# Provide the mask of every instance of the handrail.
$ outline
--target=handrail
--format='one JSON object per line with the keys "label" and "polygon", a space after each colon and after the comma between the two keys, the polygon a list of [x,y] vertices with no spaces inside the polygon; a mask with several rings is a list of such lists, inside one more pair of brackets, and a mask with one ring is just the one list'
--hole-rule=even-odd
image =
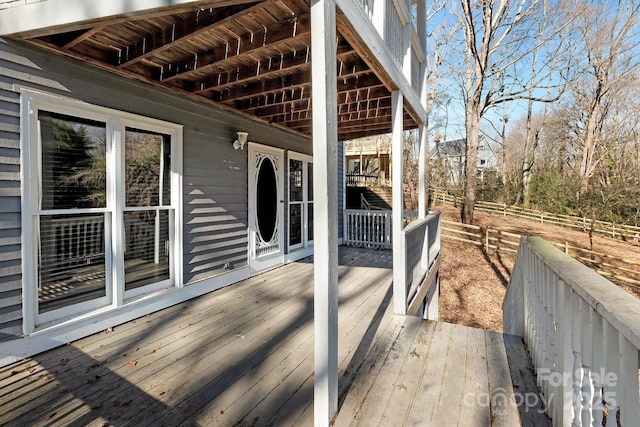
{"label": "handrail", "polygon": [[387,180],[383,177],[378,175],[370,174],[361,174],[348,172],[346,175],[346,186],[375,186],[387,184]]}
{"label": "handrail", "polygon": [[365,194],[360,194],[360,205],[361,209],[366,210],[371,210],[371,206],[370,204],[364,195]]}
{"label": "handrail", "polygon": [[405,272],[400,279],[404,282],[396,286],[403,289],[405,305],[407,315],[419,315],[427,319],[438,320],[439,269],[441,248],[441,225],[439,212],[430,212],[426,218],[413,221],[402,230],[402,246],[401,251],[403,259],[402,264]]}
{"label": "handrail", "polygon": [[554,425],[601,425],[616,425],[616,418],[620,418],[621,425],[635,425],[640,413],[638,373],[640,341],[640,300],[623,290],[539,237],[522,237],[515,265],[503,304],[503,329],[505,333],[522,336],[529,350],[541,390]]}
{"label": "handrail", "polygon": [[[402,231],[401,246],[398,250],[402,253],[401,272],[398,280],[394,282],[394,295],[400,295],[400,301],[397,308],[396,314],[416,315],[433,320],[438,320],[439,275],[438,277],[441,248],[441,220],[439,212],[432,212],[425,218],[411,221]],[[345,245],[381,249],[388,249],[392,248],[391,231],[392,211],[378,211],[345,209],[343,217],[343,240]]]}

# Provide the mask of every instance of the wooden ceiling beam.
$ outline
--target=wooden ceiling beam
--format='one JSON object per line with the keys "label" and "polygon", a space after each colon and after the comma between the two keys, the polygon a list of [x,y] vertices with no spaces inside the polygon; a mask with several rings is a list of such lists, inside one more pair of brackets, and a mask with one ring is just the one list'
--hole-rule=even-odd
{"label": "wooden ceiling beam", "polygon": [[[309,97],[310,93],[304,93],[309,90],[306,86],[301,88],[297,88],[293,90],[285,90],[254,97],[244,100],[238,100],[233,106],[237,109],[254,115],[257,109],[269,107],[302,100]],[[390,94],[383,84],[361,89],[343,91],[338,93],[338,104],[351,103],[371,99],[390,98]]]}
{"label": "wooden ceiling beam", "polygon": [[[269,120],[276,116],[281,116],[308,111],[311,111],[311,103],[310,99],[305,99],[300,101],[284,102],[270,105],[266,107],[258,107],[248,110],[244,110],[244,112],[251,113],[266,120]],[[338,115],[352,113],[367,111],[375,111],[384,108],[390,108],[391,104],[391,100],[389,97],[372,99],[352,103],[338,104]]]}
{"label": "wooden ceiling beam", "polygon": [[[382,121],[386,122],[390,122],[391,114],[391,108],[389,108],[384,111],[380,111],[379,114],[374,117],[355,117],[351,114],[338,115],[338,128],[343,125],[348,126],[358,126],[351,123],[356,123],[365,125],[369,123],[377,123]],[[270,121],[272,123],[277,123],[286,124],[286,126],[298,129],[305,126],[311,119],[311,115],[304,112],[295,112],[297,113],[285,114],[286,115],[272,117]],[[296,117],[301,117],[297,119]]]}
{"label": "wooden ceiling beam", "polygon": [[194,53],[189,57],[177,62],[162,66],[157,77],[159,81],[166,82],[178,79],[188,79],[192,74],[205,72],[217,66],[222,61],[234,57],[239,60],[241,57],[248,56],[266,47],[272,47],[285,46],[287,42],[293,41],[303,35],[310,34],[310,18],[308,13],[296,17],[292,17],[291,21],[271,26],[253,34],[246,34],[239,38],[227,40],[225,44],[215,49],[206,52]]}
{"label": "wooden ceiling beam", "polygon": [[238,67],[226,72],[214,73],[200,80],[193,83],[193,92],[198,93],[214,90],[223,90],[237,84],[250,82],[263,79],[268,79],[281,74],[291,74],[310,67],[310,47],[263,61],[256,61],[251,64]]}
{"label": "wooden ceiling beam", "polygon": [[311,98],[307,98],[301,100],[289,102],[284,102],[270,105],[266,107],[259,107],[249,110],[245,110],[245,112],[253,114],[261,118],[267,119],[270,117],[278,115],[296,112],[307,111],[311,110]]}
{"label": "wooden ceiling beam", "polygon": [[278,105],[283,103],[299,101],[306,99],[310,99],[310,86],[304,86],[280,91],[258,96],[243,100],[238,100],[234,103],[234,107],[238,109],[249,113],[258,108],[267,107],[273,105]]}
{"label": "wooden ceiling beam", "polygon": [[[338,133],[345,133],[356,132],[364,129],[368,130],[377,129],[387,129],[391,130],[391,114],[387,116],[382,116],[373,118],[358,120],[338,120]],[[308,123],[302,119],[301,121],[291,121],[286,123],[287,127],[306,134],[311,132],[311,122],[309,119]],[[416,127],[416,123],[410,115],[405,113],[403,116],[403,126],[405,130],[411,129]]]}
{"label": "wooden ceiling beam", "polygon": [[[311,81],[310,73],[304,72],[296,75],[286,76],[279,79],[275,79],[253,83],[245,86],[231,88],[224,91],[214,92],[213,100],[220,102],[227,102],[251,98],[270,93],[283,91],[310,85]],[[381,84],[376,76],[371,73],[366,75],[344,76],[338,79],[337,89],[338,93],[370,86],[377,86]]]}
{"label": "wooden ceiling beam", "polygon": [[338,131],[340,141],[346,141],[365,137],[376,136],[386,134],[391,132],[391,124],[386,128],[362,129],[358,131]]}
{"label": "wooden ceiling beam", "polygon": [[[249,65],[245,66],[223,73],[218,73],[196,82],[192,91],[199,93],[214,90],[224,90],[243,83],[249,83],[261,80],[266,80],[301,72],[308,72],[310,65],[310,47],[303,50],[295,52],[265,61],[257,61]],[[352,77],[360,74],[369,73],[370,70],[365,62],[358,59],[349,61],[339,61],[337,68],[337,74],[338,78],[347,77]]]}
{"label": "wooden ceiling beam", "polygon": [[263,3],[256,4],[243,4],[220,8],[211,8],[192,12],[186,17],[173,24],[143,38],[119,50],[112,59],[111,64],[124,67],[168,49],[187,39],[212,30],[236,18],[241,14],[264,7]]}
{"label": "wooden ceiling beam", "polygon": [[299,74],[287,76],[277,79],[273,79],[266,81],[262,81],[249,84],[243,87],[235,87],[227,89],[223,91],[214,91],[212,98],[218,102],[223,102],[232,105],[231,102],[235,105],[240,101],[258,96],[262,96],[287,91],[300,91],[301,95],[306,93],[305,88],[311,88],[311,81],[310,72],[307,71]]}

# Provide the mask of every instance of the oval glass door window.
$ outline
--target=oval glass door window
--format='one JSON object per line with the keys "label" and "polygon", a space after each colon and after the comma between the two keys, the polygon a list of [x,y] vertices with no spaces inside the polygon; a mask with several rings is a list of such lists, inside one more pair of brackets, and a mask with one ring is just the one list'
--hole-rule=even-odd
{"label": "oval glass door window", "polygon": [[266,156],[260,164],[257,179],[256,191],[257,195],[257,217],[258,233],[264,242],[271,242],[276,228],[278,200],[276,175],[272,161]]}

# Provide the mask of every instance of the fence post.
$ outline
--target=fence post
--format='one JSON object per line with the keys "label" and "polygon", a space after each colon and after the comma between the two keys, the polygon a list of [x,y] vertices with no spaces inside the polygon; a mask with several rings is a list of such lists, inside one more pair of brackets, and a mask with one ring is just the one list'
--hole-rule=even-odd
{"label": "fence post", "polygon": [[489,230],[488,226],[485,230],[485,252],[488,253],[489,251]]}
{"label": "fence post", "polygon": [[569,246],[568,241],[565,240],[565,254],[569,254]]}

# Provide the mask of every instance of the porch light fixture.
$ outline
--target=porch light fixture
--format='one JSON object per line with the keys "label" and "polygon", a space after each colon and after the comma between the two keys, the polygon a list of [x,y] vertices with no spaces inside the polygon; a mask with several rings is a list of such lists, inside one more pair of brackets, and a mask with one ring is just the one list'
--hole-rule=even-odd
{"label": "porch light fixture", "polygon": [[239,150],[237,149],[243,150],[248,138],[248,132],[238,131],[237,134],[237,138],[233,143],[233,147],[235,150]]}

